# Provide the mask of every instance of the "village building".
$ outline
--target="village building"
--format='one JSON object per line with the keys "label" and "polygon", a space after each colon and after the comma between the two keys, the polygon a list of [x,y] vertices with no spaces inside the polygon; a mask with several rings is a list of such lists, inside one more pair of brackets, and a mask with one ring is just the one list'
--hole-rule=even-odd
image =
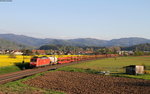
{"label": "village building", "polygon": [[46,54],[45,50],[32,50],[32,53],[42,55],[46,55]]}

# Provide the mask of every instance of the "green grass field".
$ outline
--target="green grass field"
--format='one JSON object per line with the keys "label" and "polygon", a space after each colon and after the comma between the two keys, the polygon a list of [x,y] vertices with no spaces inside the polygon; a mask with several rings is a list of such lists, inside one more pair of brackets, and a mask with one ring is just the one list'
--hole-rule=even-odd
{"label": "green grass field", "polygon": [[29,67],[29,63],[23,63],[25,64],[19,63],[14,63],[16,64],[12,66],[0,67],[0,75],[9,73],[14,72],[21,71],[23,68],[24,66],[27,70]]}
{"label": "green grass field", "polygon": [[123,67],[130,65],[144,65],[146,71],[150,71],[150,57],[118,57],[117,59],[113,58],[109,58],[103,59],[98,60],[88,61],[84,63],[81,63],[65,67],[58,69],[59,70],[67,71],[80,72],[95,73],[97,73],[101,71],[110,71],[111,75],[116,76],[126,77],[137,78],[146,79],[150,79],[150,74],[138,75],[129,75],[125,74],[125,68]]}
{"label": "green grass field", "polygon": [[92,69],[100,71],[105,71],[118,72],[122,72],[120,71],[124,68],[123,67],[130,65],[142,65],[146,66],[146,70],[150,70],[150,57],[118,57],[117,59],[113,58],[99,59],[101,60],[88,61],[84,63],[80,63],[75,65],[68,66],[70,67],[77,68],[88,69]]}

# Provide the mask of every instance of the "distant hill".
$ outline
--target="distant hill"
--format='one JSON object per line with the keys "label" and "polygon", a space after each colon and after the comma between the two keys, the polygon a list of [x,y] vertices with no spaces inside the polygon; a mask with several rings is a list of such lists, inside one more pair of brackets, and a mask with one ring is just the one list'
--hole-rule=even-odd
{"label": "distant hill", "polygon": [[127,46],[131,46],[139,44],[148,43],[150,43],[150,39],[140,38],[136,37],[132,37],[130,38],[125,38],[115,39],[108,41],[107,46],[124,46],[122,47]]}
{"label": "distant hill", "polygon": [[17,50],[19,49],[32,48],[30,47],[25,45],[14,43],[16,42],[7,41],[9,40],[0,39],[0,50],[11,49]]}
{"label": "distant hill", "polygon": [[33,46],[39,46],[37,45],[42,44],[43,40],[42,42],[42,39],[34,38],[22,35],[8,34],[0,34],[0,38],[11,41],[21,44]]}
{"label": "distant hill", "polygon": [[79,46],[104,46],[106,42],[105,40],[101,40],[89,38],[85,38],[73,39],[66,40],[62,39],[51,39],[49,38],[43,39],[30,37],[22,35],[8,34],[0,34],[0,38],[2,38],[6,40],[10,40],[20,44],[28,45],[32,46],[39,47],[46,44],[51,44],[60,45],[64,45]]}
{"label": "distant hill", "polygon": [[134,50],[146,51],[150,51],[150,43],[143,43],[145,44],[140,44],[128,47],[122,47],[122,50],[128,50],[129,51],[133,50],[136,51]]}
{"label": "distant hill", "polygon": [[106,46],[107,45],[107,41],[106,40],[102,40],[90,38],[79,38],[77,39],[73,39],[67,40],[71,43],[72,43],[73,46],[77,46],[75,45],[82,46]]}
{"label": "distant hill", "polygon": [[35,46],[39,46],[37,47],[47,44],[58,44],[56,45],[61,44],[59,45],[64,44],[70,44],[66,41],[68,40],[51,39],[49,38],[43,39],[30,37],[22,35],[8,34],[0,34],[0,38],[7,40],[10,40],[17,43],[26,45]]}
{"label": "distant hill", "polygon": [[108,41],[106,40],[102,40],[90,38],[86,38],[70,39],[66,40],[62,39],[53,39],[49,38],[43,39],[30,37],[22,35],[8,34],[0,34],[0,38],[11,41],[15,42],[19,44],[28,45],[36,47],[39,47],[43,45],[47,45],[51,44],[58,45],[62,45],[77,46],[101,46],[101,47],[105,46],[109,47],[110,46],[120,46],[124,47],[131,46],[139,44],[148,43],[150,43],[150,39],[141,38],[135,37],[127,38],[113,39]]}

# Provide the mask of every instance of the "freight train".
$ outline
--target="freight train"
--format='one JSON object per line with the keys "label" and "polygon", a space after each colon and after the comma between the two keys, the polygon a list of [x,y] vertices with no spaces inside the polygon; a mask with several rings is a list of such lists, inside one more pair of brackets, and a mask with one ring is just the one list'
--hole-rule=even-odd
{"label": "freight train", "polygon": [[58,57],[51,57],[53,56],[49,57],[45,57],[47,56],[41,57],[32,57],[30,61],[30,67],[38,67],[45,66],[49,65],[58,64],[68,63],[81,61],[90,60],[102,58],[111,57],[115,57],[119,55],[115,54],[108,54],[106,55],[88,55],[74,56],[62,57],[56,58]]}

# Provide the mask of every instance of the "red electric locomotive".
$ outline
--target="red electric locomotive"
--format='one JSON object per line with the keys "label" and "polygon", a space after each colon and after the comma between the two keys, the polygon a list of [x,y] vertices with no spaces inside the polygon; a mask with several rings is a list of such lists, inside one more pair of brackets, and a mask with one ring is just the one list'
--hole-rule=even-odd
{"label": "red electric locomotive", "polygon": [[50,65],[50,58],[46,57],[33,57],[32,59],[31,57],[30,66],[33,67],[38,67],[43,66]]}

